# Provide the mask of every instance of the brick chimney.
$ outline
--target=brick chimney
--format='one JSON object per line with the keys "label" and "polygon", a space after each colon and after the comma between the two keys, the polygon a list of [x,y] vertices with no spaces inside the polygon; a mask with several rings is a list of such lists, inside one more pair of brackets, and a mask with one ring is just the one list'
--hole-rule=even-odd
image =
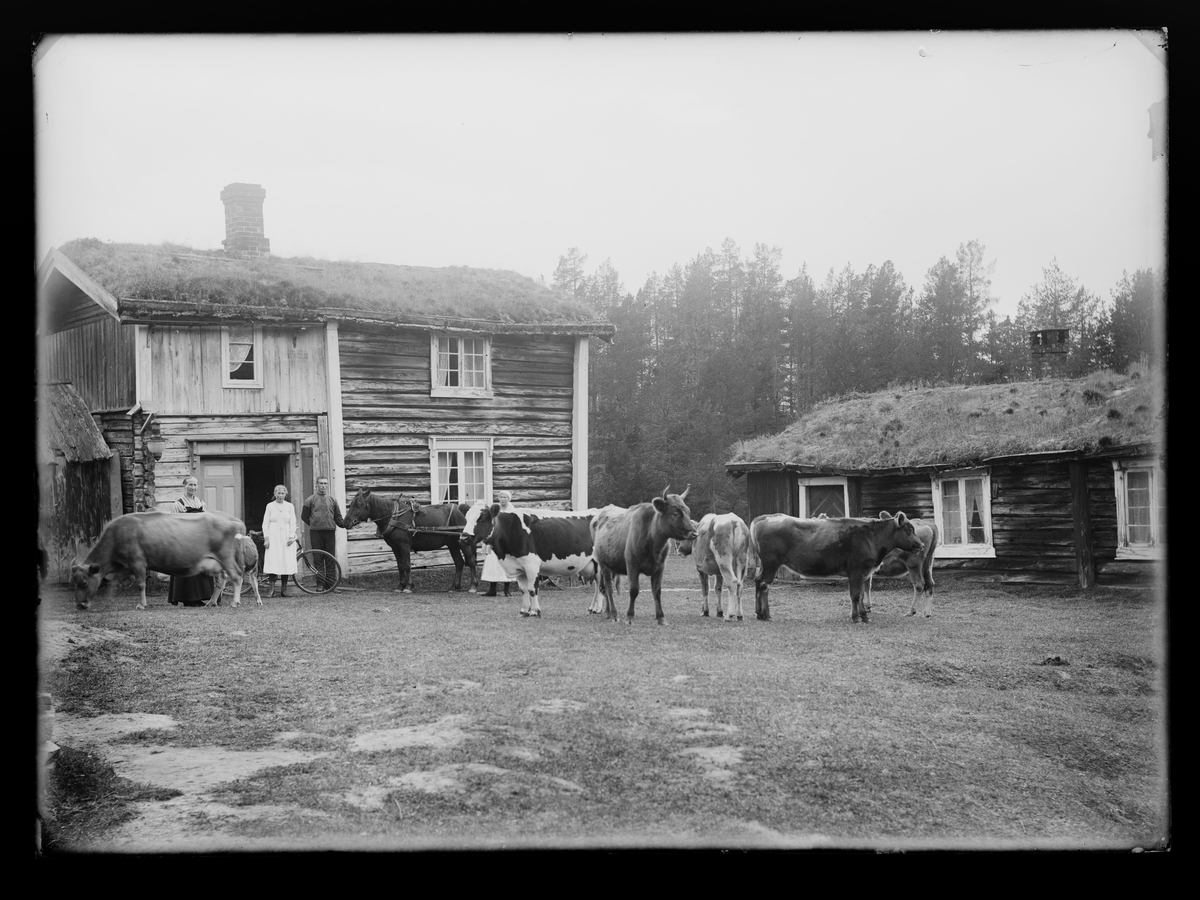
{"label": "brick chimney", "polygon": [[1031,360],[1034,378],[1040,380],[1049,377],[1063,377],[1068,367],[1070,344],[1069,329],[1061,328],[1047,328],[1028,331],[1030,346]]}
{"label": "brick chimney", "polygon": [[269,240],[264,237],[263,214],[263,202],[265,198],[265,191],[259,184],[231,183],[223,189],[220,196],[225,206],[226,239],[222,242],[226,253],[231,256],[242,257],[258,257],[270,254]]}

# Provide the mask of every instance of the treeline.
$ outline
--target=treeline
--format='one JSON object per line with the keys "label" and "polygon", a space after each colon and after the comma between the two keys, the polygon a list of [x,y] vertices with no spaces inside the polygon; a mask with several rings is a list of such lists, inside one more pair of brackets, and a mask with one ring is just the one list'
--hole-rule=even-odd
{"label": "treeline", "polygon": [[590,464],[589,493],[595,503],[630,504],[645,501],[669,484],[677,492],[690,483],[693,510],[746,513],[745,484],[726,477],[724,467],[731,446],[738,440],[780,430],[817,402],[854,391],[872,392],[896,383],[972,383],[1018,381],[1032,377],[1028,330],[1058,327],[1072,330],[1066,374],[1079,375],[1106,368],[1121,370],[1139,359],[1158,364],[1153,324],[1156,308],[1165,309],[1162,277],[1151,269],[1124,275],[1106,302],[1051,263],[1021,300],[1016,317],[996,317],[990,281],[994,266],[979,241],[969,241],[931,266],[920,286],[910,286],[889,260],[858,273],[849,265],[829,272],[819,286],[804,267],[790,280],[780,272],[781,249],[757,243],[749,256],[728,238],[717,253],[709,248],[688,263],[649,277],[635,295],[626,291],[609,260],[588,272],[587,257],[574,247],[559,259],[553,286],[591,305],[617,328],[612,345],[596,342],[591,355]]}

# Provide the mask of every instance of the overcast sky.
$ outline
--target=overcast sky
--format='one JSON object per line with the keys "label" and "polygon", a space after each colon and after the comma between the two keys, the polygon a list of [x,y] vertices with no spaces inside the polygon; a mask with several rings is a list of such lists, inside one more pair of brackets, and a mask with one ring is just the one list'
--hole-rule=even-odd
{"label": "overcast sky", "polygon": [[1128,31],[591,36],[401,37],[65,36],[44,45],[34,65],[38,254],[77,237],[219,249],[225,234],[220,189],[234,181],[263,185],[265,232],[274,255],[421,265],[502,268],[549,280],[569,246],[588,254],[587,271],[609,258],[628,291],[732,237],[749,257],[757,243],[781,248],[785,279],[805,265],[819,286],[829,269],[892,262],[919,292],[928,268],[972,238],[985,244],[1000,313],[1010,313],[1055,256],[1064,271],[1107,300],[1122,271],[1163,264],[1165,160],[1152,161],[1148,108],[1167,94],[1166,67]]}

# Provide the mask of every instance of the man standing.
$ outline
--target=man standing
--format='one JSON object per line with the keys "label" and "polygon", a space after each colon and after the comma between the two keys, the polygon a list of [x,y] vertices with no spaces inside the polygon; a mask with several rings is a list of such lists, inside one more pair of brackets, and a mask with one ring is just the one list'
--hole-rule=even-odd
{"label": "man standing", "polygon": [[[323,550],[336,557],[336,536],[335,527],[345,528],[343,517],[338,504],[328,493],[329,481],[327,477],[319,477],[316,484],[316,493],[305,500],[301,517],[310,530],[312,549]],[[332,573],[327,573],[322,566],[321,576],[332,578]]]}

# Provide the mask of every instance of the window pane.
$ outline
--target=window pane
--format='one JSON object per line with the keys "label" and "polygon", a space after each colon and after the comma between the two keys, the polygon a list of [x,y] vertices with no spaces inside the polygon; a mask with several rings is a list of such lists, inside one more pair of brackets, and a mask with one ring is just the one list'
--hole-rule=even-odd
{"label": "window pane", "polygon": [[484,451],[462,451],[462,491],[461,502],[472,502],[485,499],[484,482]]}
{"label": "window pane", "polygon": [[1129,470],[1126,477],[1126,497],[1129,543],[1134,544],[1152,544],[1151,473],[1146,470]]}
{"label": "window pane", "polygon": [[236,344],[231,341],[229,345],[229,379],[254,381],[254,363],[253,344]]}
{"label": "window pane", "polygon": [[459,338],[439,336],[438,365],[438,386],[448,387],[459,386]]}
{"label": "window pane", "polygon": [[479,338],[463,338],[462,343],[462,383],[464,387],[486,388],[484,340]]}
{"label": "window pane", "polygon": [[963,544],[963,536],[959,484],[957,480],[941,481],[942,503],[942,542],[950,544]]}
{"label": "window pane", "polygon": [[830,517],[842,517],[846,515],[844,500],[844,492],[841,485],[806,486],[807,511],[810,518],[814,518],[823,513]]}
{"label": "window pane", "polygon": [[454,452],[438,452],[439,488],[439,495],[435,502],[458,502],[459,483],[458,454]]}
{"label": "window pane", "polygon": [[979,478],[963,479],[967,520],[967,542],[971,544],[986,544],[986,532],[983,517],[984,511],[983,488],[983,479]]}

